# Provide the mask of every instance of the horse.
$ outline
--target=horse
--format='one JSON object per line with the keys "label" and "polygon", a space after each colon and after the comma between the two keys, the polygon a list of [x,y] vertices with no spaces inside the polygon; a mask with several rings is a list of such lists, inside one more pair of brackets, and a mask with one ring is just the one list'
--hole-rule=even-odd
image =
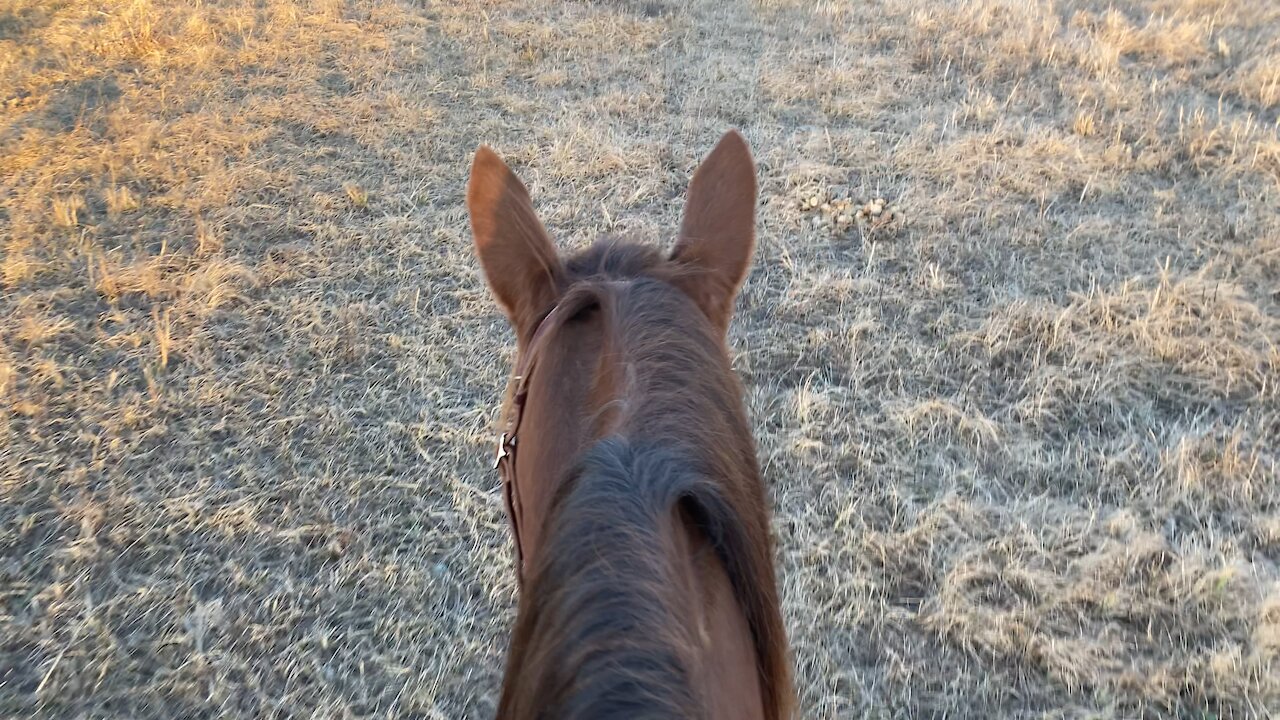
{"label": "horse", "polygon": [[767,501],[738,379],[731,368],[726,338],[734,301],[749,269],[755,241],[756,169],[742,135],[730,130],[693,172],[677,240],[671,252],[606,235],[578,254],[563,260],[536,214],[527,188],[491,148],[482,145],[475,153],[466,194],[475,251],[492,295],[514,331],[518,353],[503,410],[506,423],[496,460],[512,531],[519,598],[497,713],[504,720],[543,718],[682,718],[782,720],[791,717],[794,704],[785,631],[779,607]]}

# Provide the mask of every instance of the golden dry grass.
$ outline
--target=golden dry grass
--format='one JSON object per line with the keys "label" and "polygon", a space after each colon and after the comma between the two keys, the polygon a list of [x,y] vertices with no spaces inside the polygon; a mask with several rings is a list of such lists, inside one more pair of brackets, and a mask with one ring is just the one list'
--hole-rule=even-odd
{"label": "golden dry grass", "polygon": [[668,0],[478,2],[9,0],[0,16],[0,717],[483,717],[492,715],[515,594],[502,509],[487,459],[512,343],[472,261],[461,190],[472,149],[491,142],[526,176],[547,223],[568,249],[608,230],[667,241],[692,167],[726,127],[742,127],[761,162],[760,251],[730,335],[775,504],[781,578],[805,717],[1268,717],[1280,710],[1280,6],[1258,0],[1135,0],[678,3]]}

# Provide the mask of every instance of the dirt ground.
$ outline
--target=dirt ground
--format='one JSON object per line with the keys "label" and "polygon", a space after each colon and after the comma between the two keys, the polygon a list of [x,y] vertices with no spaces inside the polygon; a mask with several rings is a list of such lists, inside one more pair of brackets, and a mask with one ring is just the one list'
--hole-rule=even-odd
{"label": "dirt ground", "polygon": [[496,416],[514,345],[472,258],[462,192],[471,152],[488,141],[526,178],[547,225],[566,249],[612,230],[670,243],[691,169],[726,128],[742,128],[758,158],[762,184],[758,257],[729,333],[775,508],[778,562],[804,717],[1253,718],[1280,713],[1280,4],[1260,0],[921,0],[838,2],[515,1],[5,0],[0,18],[0,717],[60,718],[485,718],[493,715],[516,594],[497,479],[489,467]]}

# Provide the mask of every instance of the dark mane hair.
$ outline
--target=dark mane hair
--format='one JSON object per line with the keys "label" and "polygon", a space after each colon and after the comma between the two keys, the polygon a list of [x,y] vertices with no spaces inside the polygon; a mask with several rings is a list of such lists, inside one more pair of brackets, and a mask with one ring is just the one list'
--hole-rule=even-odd
{"label": "dark mane hair", "polygon": [[597,240],[588,248],[568,259],[565,264],[570,277],[581,280],[592,277],[632,278],[655,273],[665,264],[665,259],[658,247],[629,241],[619,236],[607,236]]}
{"label": "dark mane hair", "polygon": [[610,718],[684,718],[696,703],[671,617],[675,612],[665,591],[673,574],[666,554],[653,553],[669,510],[683,498],[714,492],[683,464],[657,449],[640,450],[617,438],[598,443],[582,458],[578,470],[560,486],[548,514],[546,546],[526,592],[521,595],[521,616],[529,619],[518,626],[508,662],[525,670],[509,680],[532,691],[509,687],[503,698],[514,703],[536,699],[537,708],[502,707],[499,717]]}
{"label": "dark mane hair", "polygon": [[[748,541],[729,504],[710,480],[696,472],[690,463],[661,447],[634,445],[617,437],[593,445],[557,494],[549,512],[546,550],[522,599],[521,614],[529,619],[518,626],[510,662],[527,669],[510,680],[537,692],[523,692],[511,686],[503,696],[514,704],[536,699],[538,707],[501,707],[498,716],[607,720],[613,718],[687,718],[699,702],[690,689],[690,672],[679,649],[686,640],[671,630],[680,626],[681,608],[674,606],[669,592],[675,576],[667,555],[651,551],[661,540],[661,531],[678,506],[696,520],[727,567],[740,573],[744,569],[732,559],[743,555]],[[733,574],[735,588],[749,579]]]}

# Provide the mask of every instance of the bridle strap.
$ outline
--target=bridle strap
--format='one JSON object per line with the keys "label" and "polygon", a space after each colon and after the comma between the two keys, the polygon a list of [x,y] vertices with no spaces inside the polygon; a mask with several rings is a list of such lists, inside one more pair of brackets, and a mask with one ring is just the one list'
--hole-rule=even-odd
{"label": "bridle strap", "polygon": [[512,380],[516,383],[513,392],[507,428],[500,436],[494,466],[501,479],[505,505],[512,531],[518,586],[522,587],[525,573],[524,556],[520,526],[523,508],[520,498],[516,472],[516,452],[518,435],[528,394],[528,384],[549,329],[555,327],[566,310],[564,304],[557,304],[539,323],[527,346],[527,350],[518,361]]}

